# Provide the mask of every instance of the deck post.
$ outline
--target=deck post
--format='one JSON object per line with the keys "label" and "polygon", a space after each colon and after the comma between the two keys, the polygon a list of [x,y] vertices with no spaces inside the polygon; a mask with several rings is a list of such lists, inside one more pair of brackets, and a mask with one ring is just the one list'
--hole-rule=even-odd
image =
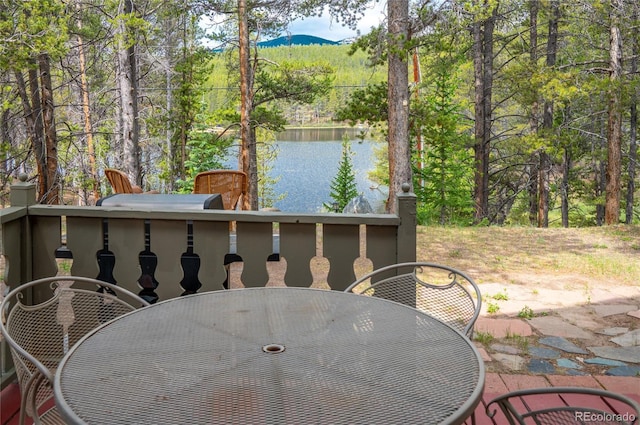
{"label": "deck post", "polygon": [[24,172],[19,175],[19,181],[11,185],[10,190],[10,203],[12,207],[27,207],[36,203],[36,185],[26,181],[28,177]]}
{"label": "deck post", "polygon": [[25,210],[16,219],[2,220],[2,237],[0,253],[4,256],[5,264],[4,283],[12,288],[32,279],[32,241],[30,221],[27,207],[36,204],[36,185],[27,181],[28,176],[24,173],[20,173],[18,181],[10,186],[10,199],[11,209]]}
{"label": "deck post", "polygon": [[410,186],[407,182],[402,185],[402,193],[397,195],[398,209],[397,207],[398,215],[401,221],[397,231],[397,263],[410,262],[416,261],[416,253],[417,237],[416,233],[417,227],[416,204],[416,195],[410,192]]}
{"label": "deck post", "polygon": [[[32,258],[31,233],[27,207],[36,203],[36,184],[28,183],[26,174],[21,173],[18,181],[10,186],[10,207],[1,211],[0,252],[4,260],[4,272],[2,278],[4,285],[12,289],[19,285],[32,279]],[[3,340],[0,344],[0,377],[0,388],[3,388],[15,380],[15,374],[11,355],[7,344]],[[2,284],[0,289],[6,290]]]}

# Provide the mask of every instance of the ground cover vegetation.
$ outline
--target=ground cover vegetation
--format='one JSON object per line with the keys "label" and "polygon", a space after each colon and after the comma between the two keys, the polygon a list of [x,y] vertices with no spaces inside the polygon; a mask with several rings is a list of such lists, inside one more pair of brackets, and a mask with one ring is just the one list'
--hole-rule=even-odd
{"label": "ground cover vegetation", "polygon": [[[258,209],[261,192],[272,199],[280,195],[268,192],[268,179],[257,146],[286,125],[362,124],[392,141],[396,139],[398,106],[407,106],[414,192],[418,195],[420,222],[447,224],[518,224],[579,226],[638,222],[637,182],[638,22],[640,4],[629,0],[576,0],[400,1],[388,3],[389,14],[408,9],[403,28],[382,26],[348,46],[299,46],[257,49],[256,43],[280,33],[291,19],[316,13],[326,5],[341,21],[353,23],[367,1],[350,1],[352,14],[343,15],[339,1],[271,2],[269,8],[260,2],[198,0],[177,4],[151,0],[104,1],[7,0],[0,11],[0,114],[2,194],[7,195],[9,183],[23,170],[37,183],[40,203],[91,202],[109,191],[101,171],[108,166],[125,170],[136,184],[166,192],[187,191],[194,174],[206,168],[216,168],[229,146],[241,142],[244,156],[239,162],[254,181],[246,209]],[[381,184],[392,184],[397,152],[381,150],[375,176]],[[222,50],[203,47],[201,19],[204,15],[220,17],[211,36]],[[387,102],[398,75],[411,76],[407,102]]]}

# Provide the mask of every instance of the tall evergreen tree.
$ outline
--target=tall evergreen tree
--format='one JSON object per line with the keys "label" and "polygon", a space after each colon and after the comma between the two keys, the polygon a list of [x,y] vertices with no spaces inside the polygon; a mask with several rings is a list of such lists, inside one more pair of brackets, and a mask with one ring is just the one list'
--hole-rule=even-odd
{"label": "tall evergreen tree", "polygon": [[331,191],[330,196],[334,201],[333,205],[325,204],[325,208],[336,211],[342,211],[350,201],[358,195],[355,175],[355,171],[353,167],[352,159],[353,153],[350,147],[348,136],[345,135],[342,142],[342,156],[339,165],[337,174],[333,180],[331,186]]}
{"label": "tall evergreen tree", "polygon": [[424,146],[422,155],[415,150],[415,154],[420,156],[413,161],[414,171],[414,188],[420,204],[420,211],[426,221],[447,224],[453,222],[470,223],[473,216],[473,204],[471,199],[473,174],[473,154],[469,148],[472,144],[470,137],[461,131],[461,123],[460,106],[456,103],[455,94],[457,87],[455,71],[457,65],[452,61],[436,56],[430,66],[430,74],[423,84],[424,89],[412,108],[412,114],[415,118],[412,125],[415,131],[419,131]]}

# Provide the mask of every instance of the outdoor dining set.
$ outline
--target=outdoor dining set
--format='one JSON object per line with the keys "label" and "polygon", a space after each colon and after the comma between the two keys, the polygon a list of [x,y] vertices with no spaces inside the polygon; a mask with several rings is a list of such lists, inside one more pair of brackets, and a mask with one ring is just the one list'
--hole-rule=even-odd
{"label": "outdoor dining set", "polygon": [[[2,333],[9,342],[22,392],[21,423],[28,415],[38,423],[95,424],[340,424],[473,423],[484,386],[484,365],[470,338],[482,299],[474,281],[462,271],[431,263],[412,263],[386,267],[356,281],[345,291],[282,287],[251,288],[204,292],[163,301],[153,305],[124,288],[90,278],[59,276],[35,280],[12,290],[3,301]],[[522,414],[511,401],[511,394],[497,400],[489,416],[500,410],[516,424],[528,415],[552,418],[551,423],[562,423],[553,418],[574,418],[577,407],[567,405]],[[581,389],[582,394],[627,404],[625,412],[638,412],[636,403],[617,394]],[[609,418],[622,418],[620,404],[600,402]],[[49,300],[33,305],[29,302],[34,293],[50,295]],[[596,404],[582,406],[594,415]],[[579,390],[554,388],[554,392]]]}
{"label": "outdoor dining set", "polygon": [[[587,423],[584,417],[603,419],[597,423],[638,424],[640,405],[625,396],[604,390],[564,387],[510,392],[481,405],[485,380],[485,364],[473,341],[474,326],[482,308],[482,294],[470,274],[439,263],[410,261],[387,265],[361,275],[343,288],[323,289],[288,285],[253,287],[249,281],[240,289],[203,290],[197,285],[175,297],[149,297],[141,280],[136,290],[106,280],[63,274],[35,279],[12,286],[0,305],[0,330],[10,350],[21,393],[20,423],[99,424],[463,424],[489,420],[497,424],[562,424]],[[220,187],[201,190],[199,194],[221,194],[224,210],[234,209],[239,197],[226,197]],[[543,407],[526,401],[531,394],[553,395]],[[241,178],[239,196],[246,181]]]}

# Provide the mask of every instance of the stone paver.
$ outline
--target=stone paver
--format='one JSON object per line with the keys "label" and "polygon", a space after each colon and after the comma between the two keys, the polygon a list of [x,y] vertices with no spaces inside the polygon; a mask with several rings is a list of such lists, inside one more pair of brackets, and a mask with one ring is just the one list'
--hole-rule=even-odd
{"label": "stone paver", "polygon": [[537,341],[540,343],[563,351],[568,353],[583,354],[588,354],[588,352],[576,345],[570,341],[562,337],[552,336],[541,338]]}
{"label": "stone paver", "polygon": [[591,332],[586,331],[579,327],[571,324],[563,320],[559,317],[551,316],[545,317],[535,317],[529,320],[529,324],[543,334],[549,336],[556,336],[570,338],[587,339],[591,339],[593,336]]}
{"label": "stone paver", "polygon": [[578,369],[583,369],[583,366],[571,360],[564,358],[561,358],[557,359],[556,363],[559,367],[569,369],[575,369],[580,370]]}
{"label": "stone paver", "polygon": [[604,335],[611,336],[616,336],[625,333],[629,331],[629,327],[610,327],[612,328],[607,328],[603,329],[597,333]]}
{"label": "stone paver", "polygon": [[512,354],[516,355],[521,354],[521,350],[518,348],[512,346],[501,344],[496,344],[491,344],[490,348],[495,351],[502,352],[500,353]]}
{"label": "stone paver", "polygon": [[627,364],[621,361],[597,357],[595,358],[585,359],[584,362],[588,364],[600,365],[605,366],[615,367],[620,366],[626,366]]}
{"label": "stone paver", "polygon": [[[494,341],[485,347],[486,353],[492,360],[486,362],[492,370],[508,371],[506,376],[523,372],[538,376],[563,376],[569,380],[562,385],[569,385],[572,379],[589,380],[591,387],[601,388],[606,386],[589,377],[595,373],[618,379],[634,379],[640,367],[640,286],[599,285],[578,279],[547,279],[539,284],[531,284],[530,274],[526,285],[495,282],[481,285],[481,290],[486,299],[499,306],[498,313],[490,314],[486,313],[487,301],[476,324],[476,331],[488,333],[494,337]],[[533,312],[533,318],[527,319],[518,317],[526,305],[527,312]],[[514,382],[510,390],[521,386]],[[640,384],[634,392],[640,395]],[[517,276],[512,276],[514,283],[518,283]],[[504,293],[503,299],[493,296]],[[531,387],[525,383],[522,387]]]}
{"label": "stone paver", "polygon": [[589,374],[580,370],[574,369],[567,369],[565,373],[570,376],[588,376]]}
{"label": "stone paver", "polygon": [[[640,366],[621,366],[610,369],[605,372],[606,375],[617,376],[626,376],[631,377],[640,376]],[[639,390],[640,392],[640,387]]]}
{"label": "stone paver", "polygon": [[635,329],[637,330],[631,331],[611,339],[609,340],[623,347],[629,347],[636,346],[640,345],[640,329]]}
{"label": "stone paver", "polygon": [[615,360],[624,361],[622,362],[640,363],[640,346],[632,347],[616,347],[603,346],[599,347],[586,347],[597,356]]}
{"label": "stone paver", "polygon": [[638,305],[622,304],[601,304],[599,305],[594,305],[593,307],[596,313],[601,317],[606,317],[619,314],[624,314],[638,309]]}
{"label": "stone paver", "polygon": [[526,364],[526,360],[522,357],[517,355],[502,353],[495,353],[491,355],[494,359],[502,364],[510,370],[515,371],[519,371],[524,370]]}
{"label": "stone paver", "polygon": [[556,359],[561,356],[560,352],[556,350],[548,348],[535,346],[529,346],[528,349],[528,353],[532,356],[537,358],[546,359]]}
{"label": "stone paver", "polygon": [[564,308],[557,311],[558,316],[569,323],[584,329],[586,329],[594,331],[599,329],[603,326],[596,320],[597,316],[591,306],[578,306],[576,307]]}
{"label": "stone paver", "polygon": [[545,374],[553,374],[555,371],[555,367],[549,361],[542,359],[531,359],[528,365],[528,371],[532,373]]}

